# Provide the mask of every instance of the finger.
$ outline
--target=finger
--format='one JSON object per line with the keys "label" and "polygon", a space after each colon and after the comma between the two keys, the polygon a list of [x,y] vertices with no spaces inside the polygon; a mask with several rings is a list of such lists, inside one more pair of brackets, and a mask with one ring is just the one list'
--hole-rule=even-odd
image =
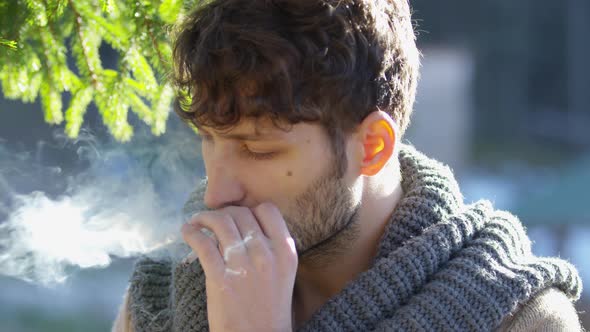
{"label": "finger", "polygon": [[236,243],[241,241],[241,236],[231,216],[217,211],[204,211],[193,215],[188,223],[199,228],[205,227],[206,228],[213,232],[219,243],[225,248]]}
{"label": "finger", "polygon": [[288,269],[282,271],[290,275],[296,271],[298,264],[298,257],[293,238],[291,236],[289,232],[285,221],[282,215],[274,203],[267,202],[259,205],[252,210],[254,214],[264,232],[270,237],[271,245],[279,263]]}
{"label": "finger", "polygon": [[260,236],[264,238],[268,239],[266,235],[263,232],[259,224],[254,215],[250,209],[246,207],[232,206],[218,210],[221,212],[228,213],[232,218],[234,220],[243,240],[247,242],[247,236],[256,237]]}
{"label": "finger", "polygon": [[282,215],[276,206],[268,201],[255,207],[252,211],[259,223],[260,227],[274,245],[277,245],[282,248],[291,250],[291,246],[289,242],[291,238],[291,236],[289,232],[285,221]]}
{"label": "finger", "polygon": [[251,209],[244,207],[232,206],[219,210],[231,215],[235,221],[238,229],[240,232],[247,250],[250,255],[260,255],[265,256],[271,254],[270,245],[270,240],[263,232]]}
{"label": "finger", "polygon": [[264,202],[253,208],[252,212],[258,221],[260,226],[262,230],[268,237],[271,241],[278,238],[283,238],[290,235],[283,217],[277,207],[272,203],[268,202]]}
{"label": "finger", "polygon": [[211,230],[217,238],[221,246],[223,256],[225,261],[229,262],[230,257],[236,256],[238,261],[244,260],[242,259],[246,257],[246,251],[239,231],[234,220],[230,214],[224,213],[217,211],[205,211],[194,215],[189,222],[193,225],[198,225],[198,227],[205,227]]}
{"label": "finger", "polygon": [[210,277],[218,275],[222,275],[225,267],[225,264],[219,251],[215,241],[201,232],[199,229],[192,225],[188,224],[183,224],[181,230],[182,236],[185,241],[197,254],[206,276]]}
{"label": "finger", "polygon": [[[213,240],[214,244],[218,249],[219,253],[221,250],[220,245],[215,236],[209,229],[205,228],[201,228],[200,231],[211,239]],[[191,263],[198,258],[197,253],[193,250],[191,250],[189,254],[184,258],[183,262],[186,263]]]}

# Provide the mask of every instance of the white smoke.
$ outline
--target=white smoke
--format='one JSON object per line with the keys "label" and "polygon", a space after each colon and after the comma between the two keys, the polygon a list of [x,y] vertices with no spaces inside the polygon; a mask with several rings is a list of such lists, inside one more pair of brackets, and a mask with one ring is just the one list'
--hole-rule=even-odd
{"label": "white smoke", "polygon": [[[182,242],[180,230],[183,221],[181,211],[184,201],[202,173],[198,152],[199,148],[197,138],[178,121],[172,120],[169,124],[168,133],[160,137],[153,137],[148,133],[138,132],[130,143],[102,143],[86,130],[75,142],[57,134],[52,142],[41,142],[34,152],[19,150],[0,140],[0,274],[9,276],[50,287],[63,282],[78,268],[108,267],[113,256],[125,257],[166,252],[159,250]],[[46,154],[56,150],[69,152],[78,158],[72,170],[64,171],[61,165],[50,165]]]}

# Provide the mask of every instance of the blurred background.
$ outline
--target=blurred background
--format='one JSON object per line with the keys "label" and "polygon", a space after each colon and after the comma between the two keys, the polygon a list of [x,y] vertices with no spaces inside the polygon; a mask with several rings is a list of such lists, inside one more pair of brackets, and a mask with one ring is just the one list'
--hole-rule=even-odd
{"label": "blurred background", "polygon": [[[543,256],[561,256],[576,265],[586,285],[590,285],[590,197],[590,42],[590,3],[586,0],[523,0],[439,1],[412,0],[420,50],[423,54],[417,100],[411,124],[405,139],[427,154],[446,163],[454,170],[467,201],[483,198],[492,200],[497,208],[510,211],[519,217],[527,227],[536,254]],[[10,216],[17,196],[39,191],[51,198],[62,197],[72,190],[72,182],[81,176],[99,179],[107,176],[123,183],[140,173],[168,209],[180,211],[185,197],[203,174],[195,135],[172,114],[168,120],[166,134],[155,138],[133,113],[128,119],[136,130],[131,142],[116,143],[101,123],[97,110],[91,106],[84,118],[84,128],[79,139],[72,141],[63,136],[63,126],[50,126],[44,122],[39,103],[26,104],[0,98],[0,223]],[[121,303],[135,258],[113,257],[103,268],[72,269],[67,280],[61,285],[48,288],[10,277],[0,276],[0,331],[14,332],[37,331],[108,331]],[[590,296],[585,290],[577,306],[586,329],[590,328]],[[105,63],[116,61],[114,54],[107,46],[100,50]],[[126,193],[133,194],[132,185]]]}

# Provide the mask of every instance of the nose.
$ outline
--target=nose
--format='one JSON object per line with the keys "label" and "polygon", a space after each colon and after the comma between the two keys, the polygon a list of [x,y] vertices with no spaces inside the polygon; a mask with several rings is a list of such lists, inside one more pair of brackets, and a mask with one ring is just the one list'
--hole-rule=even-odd
{"label": "nose", "polygon": [[237,176],[230,166],[220,164],[212,165],[211,164],[206,168],[207,178],[208,178],[206,191],[205,190],[204,201],[205,205],[210,209],[217,209],[232,205],[239,205],[239,202],[243,200],[244,192],[242,185],[238,180]]}

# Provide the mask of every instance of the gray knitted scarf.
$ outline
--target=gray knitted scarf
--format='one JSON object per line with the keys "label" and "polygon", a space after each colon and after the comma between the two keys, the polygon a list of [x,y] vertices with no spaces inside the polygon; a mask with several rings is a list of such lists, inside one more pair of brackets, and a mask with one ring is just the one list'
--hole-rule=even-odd
{"label": "gray knitted scarf", "polygon": [[[457,184],[449,168],[425,156],[407,144],[402,146],[399,156],[404,196],[398,204],[381,240],[371,268],[360,275],[326,303],[297,331],[490,331],[496,328],[516,307],[547,287],[557,287],[573,300],[577,300],[581,292],[581,281],[574,267],[561,259],[534,257],[531,252],[531,245],[519,220],[507,212],[494,210],[488,201],[480,201],[469,205],[465,205]],[[183,332],[208,331],[205,284],[205,276],[198,260],[190,264],[170,260],[158,260],[142,257],[137,261],[130,282],[130,306],[131,318],[136,332],[175,331]],[[184,209],[187,215],[202,208],[202,189],[191,196]]]}

